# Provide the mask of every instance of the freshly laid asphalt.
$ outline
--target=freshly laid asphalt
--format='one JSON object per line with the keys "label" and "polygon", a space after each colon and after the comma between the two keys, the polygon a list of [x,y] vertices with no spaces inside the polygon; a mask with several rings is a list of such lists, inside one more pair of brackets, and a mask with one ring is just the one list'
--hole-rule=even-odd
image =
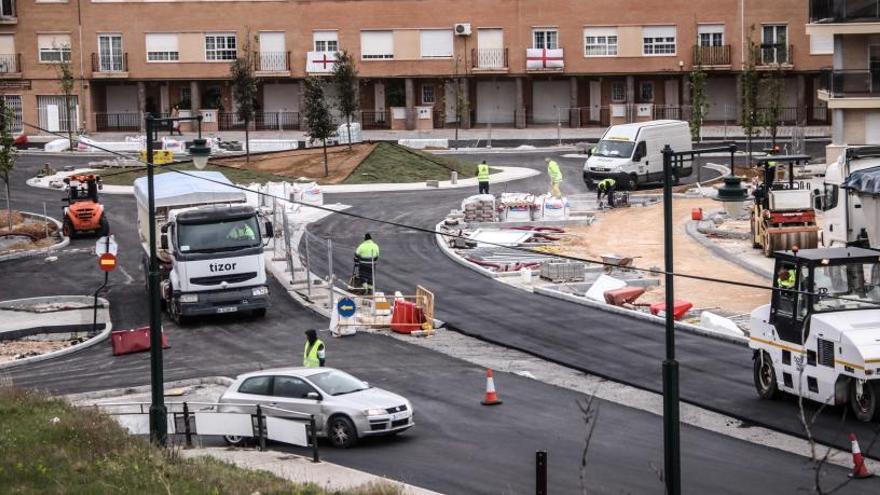
{"label": "freshly laid asphalt", "polygon": [[[534,451],[549,450],[551,491],[558,494],[579,491],[579,464],[585,428],[575,401],[585,396],[508,373],[495,375],[504,404],[490,409],[479,405],[484,385],[484,369],[386,337],[359,335],[328,342],[330,365],[340,366],[373,383],[408,396],[415,404],[417,427],[395,438],[373,440],[349,451],[322,449],[324,459],[447,493],[518,493],[532,491]],[[334,239],[355,240],[366,228],[376,233],[383,250],[382,276],[388,286],[411,287],[418,282],[437,290],[438,316],[467,332],[500,340],[517,337],[513,343],[574,364],[609,365],[605,372],[649,384],[659,381],[659,360],[653,356],[662,349],[662,333],[658,327],[520,292],[510,291],[444,258],[428,236],[348,223],[335,215],[317,225],[314,232],[330,232]],[[304,328],[327,326],[325,321],[289,300],[274,281],[271,309],[263,321],[224,317],[181,328],[165,323],[172,347],[165,352],[165,375],[167,380],[213,375],[232,375],[260,368],[298,364]],[[794,493],[810,489],[812,474],[805,459],[688,426],[682,426],[682,471],[686,491],[696,493]],[[597,399],[599,417],[589,455],[587,474],[590,491],[598,493],[655,493],[663,489],[656,473],[662,468],[662,433],[660,417]],[[113,357],[108,345],[99,345],[65,357],[15,368],[7,372],[16,385],[67,393],[147,384],[150,358],[146,353]],[[87,252],[94,240],[75,240],[52,264],[37,258],[0,263],[0,300],[41,295],[88,293],[102,282],[93,256]],[[103,196],[120,249],[120,270],[111,275],[110,297],[115,328],[130,328],[146,324],[140,248],[136,239],[133,198]],[[366,215],[386,207],[383,217],[432,226],[466,192],[436,192],[428,208],[421,193],[390,195],[345,195],[344,200]],[[27,188],[23,183],[44,161],[22,156],[14,173],[13,207],[41,212],[43,200],[60,206],[61,193]],[[683,394],[695,381],[685,380],[685,370],[694,370],[692,351],[710,355],[701,363],[712,377],[720,367],[733,371],[744,366],[735,351],[720,363],[711,362],[718,342],[681,335]],[[856,493],[879,486],[874,481],[848,485],[845,493]],[[844,480],[844,469],[829,468],[829,483]],[[779,415],[794,416],[793,403],[778,402]],[[737,387],[737,374],[729,378],[731,389],[750,388],[750,377]],[[751,393],[748,403],[755,411],[767,406]],[[349,254],[338,266],[351,262]],[[577,190],[569,181],[564,189]]]}

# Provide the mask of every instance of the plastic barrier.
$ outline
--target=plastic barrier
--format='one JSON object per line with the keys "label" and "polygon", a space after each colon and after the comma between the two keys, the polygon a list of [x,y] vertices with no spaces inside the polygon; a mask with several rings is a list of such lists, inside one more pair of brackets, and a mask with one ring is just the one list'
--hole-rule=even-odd
{"label": "plastic barrier", "polygon": [[621,306],[624,304],[632,304],[645,292],[645,288],[641,287],[624,287],[624,288],[609,290],[604,293],[604,297],[607,304],[617,306]]}
{"label": "plastic barrier", "polygon": [[[142,327],[136,329],[113,331],[111,333],[111,342],[114,356],[145,351],[150,349],[150,327]],[[169,347],[167,335],[163,331],[161,337],[163,349]]]}
{"label": "plastic barrier", "polygon": [[[673,316],[675,320],[681,320],[685,315],[693,306],[693,304],[687,301],[677,299],[674,301]],[[658,302],[650,305],[650,309],[651,313],[658,316],[666,310],[665,302]]]}
{"label": "plastic barrier", "polygon": [[423,311],[415,303],[402,300],[395,301],[390,328],[397,333],[408,334],[420,329],[424,319]]}
{"label": "plastic barrier", "polygon": [[697,221],[699,221],[703,219],[703,213],[702,208],[693,208],[691,214],[691,219]]}

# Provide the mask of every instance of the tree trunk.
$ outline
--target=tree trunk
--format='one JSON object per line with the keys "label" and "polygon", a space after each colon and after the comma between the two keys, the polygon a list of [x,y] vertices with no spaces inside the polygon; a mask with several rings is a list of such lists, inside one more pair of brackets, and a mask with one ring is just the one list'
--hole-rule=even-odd
{"label": "tree trunk", "polygon": [[349,150],[351,151],[352,149],[351,130],[350,126],[351,126],[351,114],[347,115],[346,114],[347,122],[348,146]]}
{"label": "tree trunk", "polygon": [[245,123],[245,143],[246,159],[246,163],[250,163],[249,137],[249,128],[250,120],[246,118]]}
{"label": "tree trunk", "polygon": [[747,168],[751,168],[752,164],[752,137],[751,133],[747,133]]}
{"label": "tree trunk", "polygon": [[8,233],[12,233],[12,218],[11,201],[9,179],[7,175],[5,182],[4,180],[6,192],[7,214],[8,226]]}
{"label": "tree trunk", "polygon": [[65,104],[67,111],[67,124],[68,130],[67,130],[69,142],[69,151],[74,151],[73,130],[71,127],[72,126],[71,117],[71,109],[69,100],[70,96],[65,94]]}
{"label": "tree trunk", "polygon": [[322,139],[323,146],[324,166],[324,177],[328,177],[329,175],[328,159],[327,150],[326,139]]}

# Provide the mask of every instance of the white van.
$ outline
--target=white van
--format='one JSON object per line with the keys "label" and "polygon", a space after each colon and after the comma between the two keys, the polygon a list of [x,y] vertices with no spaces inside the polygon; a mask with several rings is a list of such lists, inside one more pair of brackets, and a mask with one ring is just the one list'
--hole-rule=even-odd
{"label": "white van", "polygon": [[[636,185],[648,182],[663,181],[663,159],[662,150],[667,144],[676,152],[693,150],[689,126],[688,122],[673,120],[656,120],[645,122],[611,126],[604,134],[584,165],[583,177],[588,189],[593,189],[598,181],[608,177],[615,178],[619,189],[635,189]],[[673,183],[677,184],[681,177],[692,175],[692,161],[674,164],[673,172]]]}

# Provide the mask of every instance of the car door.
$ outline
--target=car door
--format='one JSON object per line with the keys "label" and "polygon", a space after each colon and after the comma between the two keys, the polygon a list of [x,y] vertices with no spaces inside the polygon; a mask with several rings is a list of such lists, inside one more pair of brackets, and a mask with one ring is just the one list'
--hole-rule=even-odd
{"label": "car door", "polygon": [[[271,406],[282,409],[315,416],[317,430],[323,429],[324,419],[322,414],[321,395],[315,388],[298,377],[278,375],[274,377]],[[319,399],[308,398],[309,393],[318,394]],[[284,416],[282,411],[274,411],[272,415]]]}

